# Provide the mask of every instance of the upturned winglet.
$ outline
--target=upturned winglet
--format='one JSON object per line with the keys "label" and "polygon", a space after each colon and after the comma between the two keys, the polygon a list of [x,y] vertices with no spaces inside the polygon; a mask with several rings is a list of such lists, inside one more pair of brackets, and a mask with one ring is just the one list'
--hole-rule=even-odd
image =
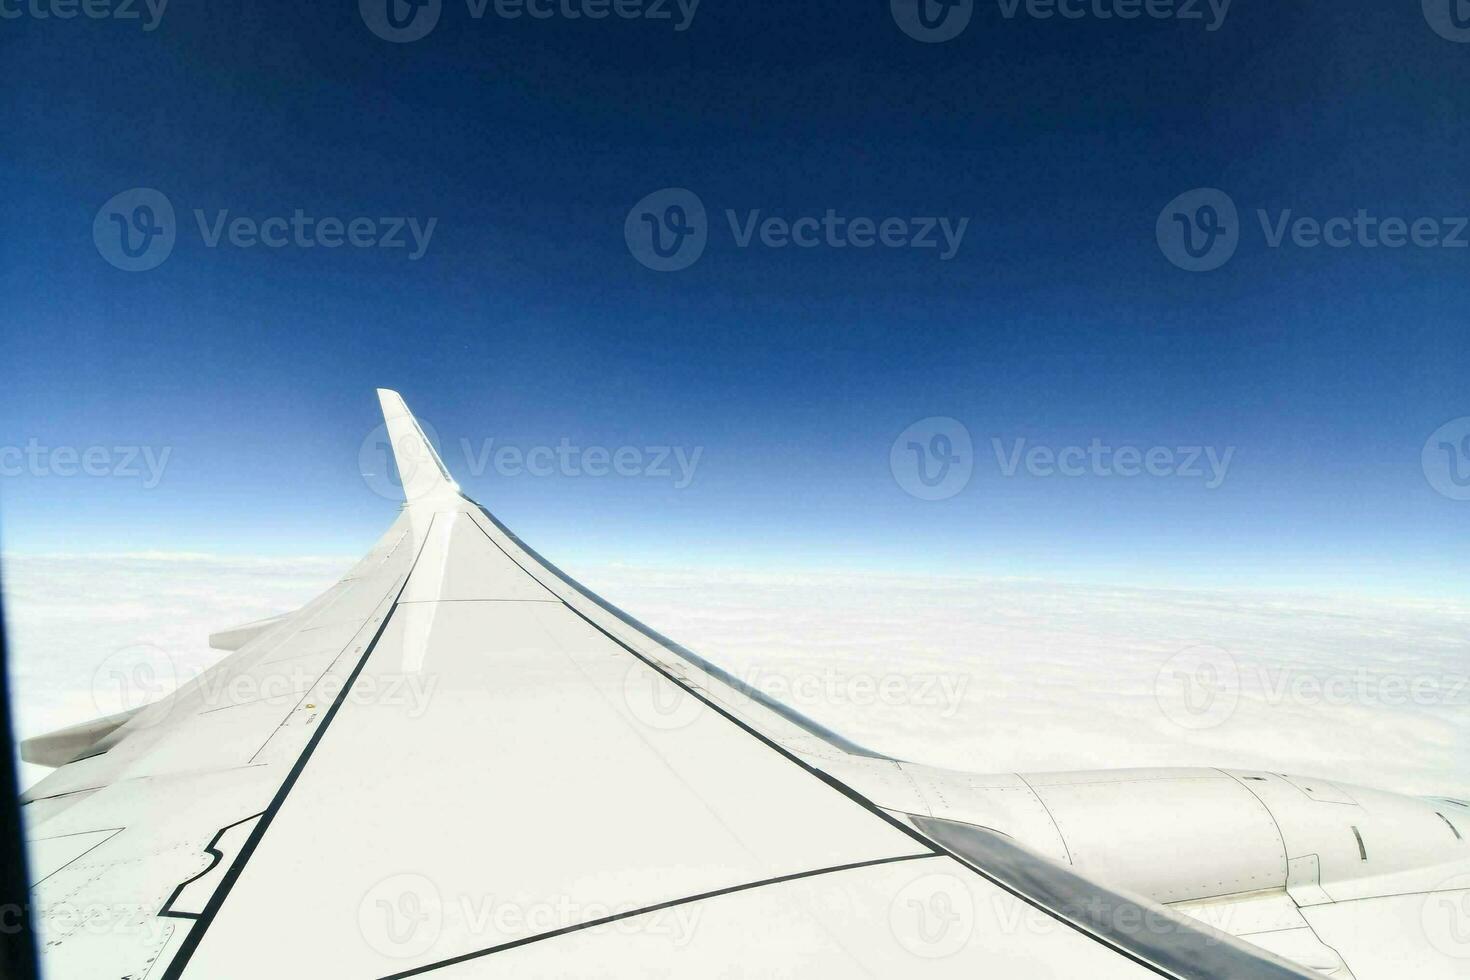
{"label": "upturned winglet", "polygon": [[380,387],[377,391],[389,439],[407,503],[412,504],[422,499],[447,493],[459,494],[459,487],[451,477],[430,441],[398,392]]}

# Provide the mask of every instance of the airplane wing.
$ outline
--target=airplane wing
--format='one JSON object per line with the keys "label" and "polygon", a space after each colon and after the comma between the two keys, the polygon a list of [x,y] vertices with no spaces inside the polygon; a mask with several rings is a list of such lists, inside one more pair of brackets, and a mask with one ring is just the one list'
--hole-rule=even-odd
{"label": "airplane wing", "polygon": [[229,977],[897,977],[1303,977],[1301,968],[1143,898],[1120,893],[993,831],[881,808],[842,778],[844,759],[887,763],[767,698],[600,600],[556,569],[460,492],[398,394],[379,391],[407,502],[388,532],[340,582],[296,613],[233,631],[221,643],[239,649],[165,700],[31,745],[31,754],[66,763],[24,795],[40,945],[47,976],[165,980]]}

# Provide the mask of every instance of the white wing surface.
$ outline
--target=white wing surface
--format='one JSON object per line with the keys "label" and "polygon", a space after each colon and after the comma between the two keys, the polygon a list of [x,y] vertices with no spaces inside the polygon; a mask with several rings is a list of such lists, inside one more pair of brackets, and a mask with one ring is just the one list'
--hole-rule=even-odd
{"label": "white wing surface", "polygon": [[235,653],[165,701],[32,746],[63,765],[25,795],[45,971],[52,978],[407,977],[978,977],[1303,976],[1296,967],[1147,901],[1111,891],[997,833],[883,809],[840,778],[845,765],[896,766],[756,693],[573,584],[459,491],[397,393],[381,391],[380,398],[407,497],[405,508],[375,548],[332,589],[296,613],[230,632]]}

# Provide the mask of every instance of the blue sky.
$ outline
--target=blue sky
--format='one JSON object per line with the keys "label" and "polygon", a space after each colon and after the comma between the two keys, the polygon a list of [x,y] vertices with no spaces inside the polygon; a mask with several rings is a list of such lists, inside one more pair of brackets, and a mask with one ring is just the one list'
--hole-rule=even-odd
{"label": "blue sky", "polygon": [[[21,18],[0,24],[7,85],[0,322],[10,369],[0,403],[6,447],[144,446],[170,453],[161,479],[20,474],[0,477],[0,531],[8,551],[204,551],[234,554],[352,554],[366,549],[395,511],[361,476],[359,450],[378,420],[373,387],[394,386],[438,433],[448,462],[468,490],[553,559],[861,568],[1462,595],[1470,567],[1462,543],[1470,504],[1434,491],[1420,461],[1423,444],[1445,422],[1470,415],[1469,249],[1270,246],[1256,215],[1433,218],[1443,230],[1470,211],[1463,168],[1470,48],[1435,34],[1417,3],[1237,3],[1216,31],[1190,21],[1007,18],[993,1],[954,40],[923,44],[904,35],[884,2],[701,3],[685,31],[650,19],[472,18],[462,0],[445,0],[439,23],[421,40],[396,45],[373,36],[354,4],[177,4],[148,32],[134,22]],[[969,219],[953,259],[921,248],[740,247],[724,213],[771,215]],[[1226,478],[1002,475],[990,440],[1010,445],[1234,448]],[[437,219],[426,249],[210,246],[193,213],[261,221],[301,210],[310,217]],[[677,447],[702,454],[687,488],[671,477],[472,475],[460,447],[515,446]],[[1223,189],[1239,209],[1239,250],[1220,269],[1195,274],[1170,263],[1154,227],[1171,198],[1201,186]],[[648,194],[673,186],[692,190],[707,211],[708,246],[689,268],[656,273],[637,262],[623,233],[629,210]],[[911,422],[956,418],[974,439],[973,477],[955,496],[931,502],[906,493],[890,468],[890,446]],[[93,220],[113,196],[137,186],[161,191],[176,212],[174,249],[157,269],[125,273],[99,254]]]}

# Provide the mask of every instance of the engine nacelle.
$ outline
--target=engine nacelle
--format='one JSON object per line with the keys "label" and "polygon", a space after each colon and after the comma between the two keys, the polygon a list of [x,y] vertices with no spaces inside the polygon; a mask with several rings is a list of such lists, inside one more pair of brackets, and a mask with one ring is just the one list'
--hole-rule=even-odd
{"label": "engine nacelle", "polygon": [[841,774],[886,808],[996,830],[1104,885],[1148,898],[1324,974],[1342,978],[1463,977],[1470,973],[1470,936],[1460,936],[1470,905],[1470,802],[1446,798],[1414,798],[1326,780],[1259,771],[1207,769],[1144,769],[1054,773],[981,775],[887,760],[849,760]]}

